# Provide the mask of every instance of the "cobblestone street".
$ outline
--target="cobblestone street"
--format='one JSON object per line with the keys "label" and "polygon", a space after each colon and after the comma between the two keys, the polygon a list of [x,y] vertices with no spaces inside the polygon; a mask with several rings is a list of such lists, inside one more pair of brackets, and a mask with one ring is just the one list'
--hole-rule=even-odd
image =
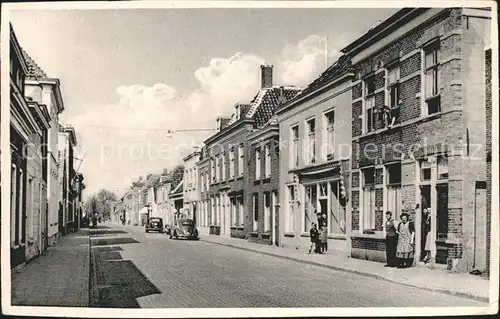
{"label": "cobblestone street", "polygon": [[299,263],[285,259],[199,241],[170,240],[165,234],[147,233],[141,228],[114,226],[110,228],[95,230],[92,234],[92,259],[94,263],[91,290],[91,307],[170,308],[193,307],[201,308],[224,307],[353,307],[368,306],[373,307],[442,306],[484,306],[484,303],[465,298],[418,289],[339,271]]}

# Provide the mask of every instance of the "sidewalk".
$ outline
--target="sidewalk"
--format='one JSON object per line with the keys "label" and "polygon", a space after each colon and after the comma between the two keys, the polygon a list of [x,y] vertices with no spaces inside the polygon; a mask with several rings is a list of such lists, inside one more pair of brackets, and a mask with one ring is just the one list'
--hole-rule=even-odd
{"label": "sidewalk", "polygon": [[277,247],[249,242],[242,239],[230,238],[211,235],[201,237],[201,241],[237,248],[314,265],[328,268],[340,271],[344,271],[414,287],[433,291],[437,291],[455,295],[460,295],[486,302],[488,302],[489,286],[489,281],[483,278],[467,274],[455,274],[439,269],[431,269],[423,267],[416,267],[409,269],[386,268],[383,263],[369,261],[336,256],[335,252],[328,251],[327,255],[307,254],[307,251],[288,248]]}
{"label": "sidewalk", "polygon": [[88,307],[89,303],[89,234],[88,229],[83,229],[75,233],[72,233],[60,238],[56,245],[49,247],[45,253],[27,264],[19,270],[12,273],[11,279],[12,293],[12,306],[56,306],[79,307]]}

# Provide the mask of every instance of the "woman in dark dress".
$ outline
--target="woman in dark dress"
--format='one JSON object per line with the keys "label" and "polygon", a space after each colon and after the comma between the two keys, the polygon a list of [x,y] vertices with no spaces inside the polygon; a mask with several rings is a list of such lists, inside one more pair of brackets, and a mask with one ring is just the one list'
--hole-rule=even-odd
{"label": "woman in dark dress", "polygon": [[396,267],[397,265],[396,251],[397,251],[398,236],[396,228],[395,222],[392,218],[392,212],[388,211],[386,213],[385,231],[386,243],[386,255],[387,263],[384,267]]}

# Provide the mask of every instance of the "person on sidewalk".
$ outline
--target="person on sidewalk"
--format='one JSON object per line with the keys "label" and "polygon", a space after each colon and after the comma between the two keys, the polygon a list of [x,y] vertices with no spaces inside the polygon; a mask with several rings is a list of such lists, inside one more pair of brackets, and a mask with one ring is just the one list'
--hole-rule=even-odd
{"label": "person on sidewalk", "polygon": [[409,221],[409,215],[406,213],[402,213],[400,216],[401,221],[398,225],[397,230],[398,236],[397,251],[396,255],[398,261],[397,268],[406,268],[411,266],[414,254],[414,241],[415,231],[413,223]]}
{"label": "person on sidewalk", "polygon": [[321,214],[319,211],[317,214],[318,218],[319,232],[320,252],[323,253],[327,251],[327,218],[326,213]]}
{"label": "person on sidewalk", "polygon": [[388,211],[385,213],[386,217],[386,221],[384,225],[384,230],[386,241],[386,255],[387,263],[384,267],[390,267],[392,268],[397,266],[397,260],[396,255],[398,240],[398,236],[396,228],[395,222],[392,217],[392,212]]}
{"label": "person on sidewalk", "polygon": [[315,253],[319,253],[319,233],[317,228],[316,223],[313,222],[311,225],[310,234],[311,245],[308,253],[310,254],[313,249]]}
{"label": "person on sidewalk", "polygon": [[423,241],[421,246],[422,248],[421,256],[423,262],[427,263],[430,259],[431,241],[431,218],[430,209],[428,208],[424,208],[423,211],[422,233],[422,237]]}

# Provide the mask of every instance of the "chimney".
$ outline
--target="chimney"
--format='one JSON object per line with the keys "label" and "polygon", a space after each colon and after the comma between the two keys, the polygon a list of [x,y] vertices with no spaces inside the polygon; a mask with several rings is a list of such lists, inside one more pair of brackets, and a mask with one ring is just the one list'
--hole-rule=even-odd
{"label": "chimney", "polygon": [[227,125],[230,121],[232,119],[225,117],[218,117],[217,120],[217,131],[222,131]]}
{"label": "chimney", "polygon": [[261,65],[261,89],[267,88],[271,88],[273,85],[273,65]]}

